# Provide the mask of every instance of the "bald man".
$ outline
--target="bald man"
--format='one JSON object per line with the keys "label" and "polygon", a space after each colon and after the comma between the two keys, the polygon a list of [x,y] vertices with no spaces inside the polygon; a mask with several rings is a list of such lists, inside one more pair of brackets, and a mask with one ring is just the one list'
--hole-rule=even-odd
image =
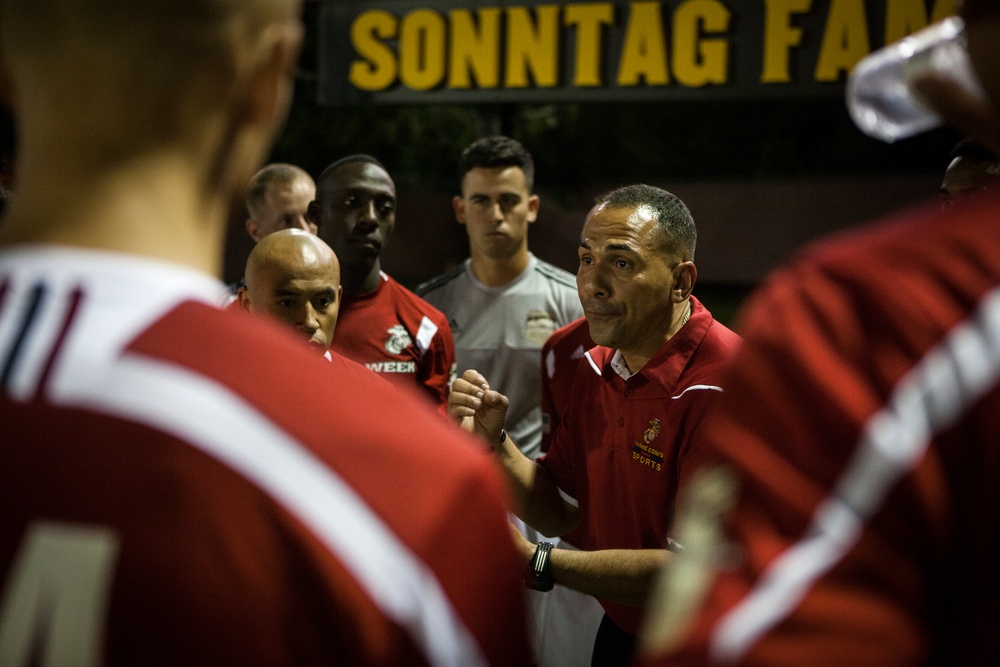
{"label": "bald man", "polygon": [[337,355],[325,362],[281,326],[219,310],[222,262],[230,204],[262,164],[286,118],[302,37],[301,4],[294,0],[0,0],[0,68],[10,75],[11,106],[19,112],[17,188],[0,230],[0,665],[523,665],[529,660],[519,565],[509,535],[502,482],[477,443],[367,370]]}
{"label": "bald man", "polygon": [[239,307],[245,311],[267,315],[290,326],[306,338],[309,343],[321,347],[324,352],[328,350],[332,340],[340,306],[342,292],[339,261],[332,249],[323,241],[310,233],[297,229],[287,229],[270,234],[259,241],[249,256],[246,268],[246,288],[239,293]]}

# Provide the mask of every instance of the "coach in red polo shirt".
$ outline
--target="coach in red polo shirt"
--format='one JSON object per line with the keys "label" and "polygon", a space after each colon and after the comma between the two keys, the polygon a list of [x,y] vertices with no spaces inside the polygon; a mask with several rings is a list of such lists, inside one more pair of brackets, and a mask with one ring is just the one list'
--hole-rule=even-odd
{"label": "coach in red polo shirt", "polygon": [[595,645],[594,664],[626,663],[654,575],[671,556],[665,545],[673,521],[675,494],[689,462],[697,456],[704,418],[710,405],[722,391],[722,373],[739,344],[739,337],[720,323],[691,294],[697,275],[693,259],[697,231],[690,213],[678,197],[652,186],[632,185],[611,192],[589,213],[581,237],[577,283],[592,339],[597,343],[579,366],[564,417],[546,456],[535,463],[523,456],[502,429],[508,399],[489,388],[486,377],[469,370],[453,386],[449,413],[495,448],[513,490],[514,513],[545,535],[561,535],[579,526],[583,551],[552,550],[545,544],[519,544],[527,567],[526,584],[544,590],[554,581],[599,598],[607,612]]}

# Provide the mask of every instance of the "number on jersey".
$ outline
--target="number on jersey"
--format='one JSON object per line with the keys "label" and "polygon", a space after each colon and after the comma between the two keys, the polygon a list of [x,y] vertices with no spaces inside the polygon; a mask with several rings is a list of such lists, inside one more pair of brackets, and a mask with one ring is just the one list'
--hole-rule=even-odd
{"label": "number on jersey", "polygon": [[61,665],[97,666],[101,661],[102,639],[113,570],[119,551],[119,537],[107,527],[40,521],[30,525],[6,579],[0,598],[0,665],[17,667],[26,666],[36,657],[43,667]]}

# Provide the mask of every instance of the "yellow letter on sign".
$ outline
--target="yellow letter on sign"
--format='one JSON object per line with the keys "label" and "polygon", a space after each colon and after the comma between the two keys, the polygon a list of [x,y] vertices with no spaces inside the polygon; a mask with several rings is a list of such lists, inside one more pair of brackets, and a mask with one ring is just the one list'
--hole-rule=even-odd
{"label": "yellow letter on sign", "polygon": [[831,0],[830,9],[825,28],[815,75],[815,81],[837,81],[841,72],[848,73],[858,61],[871,51],[865,12],[864,0]]}
{"label": "yellow letter on sign", "polygon": [[620,86],[636,86],[642,78],[648,86],[665,85],[669,81],[666,52],[660,6],[660,2],[631,2],[630,7],[629,18],[626,30],[617,80]]}
{"label": "yellow letter on sign", "polygon": [[496,88],[499,83],[499,56],[500,10],[496,8],[479,10],[479,26],[478,31],[469,10],[454,10],[450,12],[450,38],[451,48],[449,62],[450,68],[448,87],[455,89],[467,89],[471,87],[470,72],[474,72],[479,88]]}
{"label": "yellow letter on sign", "polygon": [[403,19],[400,32],[400,78],[404,85],[414,90],[428,90],[442,83],[445,71],[445,23],[442,17],[433,10],[414,10]]}
{"label": "yellow letter on sign", "polygon": [[555,5],[536,6],[537,26],[532,20],[530,11],[523,7],[515,7],[507,9],[507,27],[508,37],[506,65],[505,88],[525,88],[529,86],[528,69],[532,71],[536,86],[542,88],[554,87],[558,81],[559,6]]}
{"label": "yellow letter on sign", "polygon": [[349,81],[358,89],[369,91],[385,90],[395,82],[397,74],[397,63],[394,51],[379,40],[395,38],[397,28],[397,18],[387,11],[376,10],[365,12],[357,16],[351,26],[351,41],[355,51],[365,60],[356,60],[351,63],[349,70]]}
{"label": "yellow letter on sign", "polygon": [[789,52],[791,48],[800,45],[802,38],[802,28],[791,26],[791,15],[809,12],[812,0],[766,0],[765,13],[763,65],[761,79],[761,83],[791,83]]}
{"label": "yellow letter on sign", "polygon": [[602,58],[601,26],[614,24],[614,6],[610,3],[593,3],[591,4],[570,4],[565,7],[564,21],[567,26],[576,26],[576,48],[573,87],[593,87],[602,85],[600,65]]}
{"label": "yellow letter on sign", "polygon": [[721,84],[726,82],[728,61],[728,42],[724,39],[699,39],[702,28],[706,33],[724,33],[728,30],[730,14],[727,8],[717,0],[690,0],[676,9],[674,14],[673,47],[673,73],[678,82],[688,87],[699,87],[710,83]]}

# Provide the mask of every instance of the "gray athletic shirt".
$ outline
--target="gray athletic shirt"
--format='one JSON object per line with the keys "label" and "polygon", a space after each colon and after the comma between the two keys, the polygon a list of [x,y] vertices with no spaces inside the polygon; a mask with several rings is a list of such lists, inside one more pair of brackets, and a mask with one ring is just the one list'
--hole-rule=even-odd
{"label": "gray athletic shirt", "polygon": [[488,287],[473,277],[470,258],[463,264],[418,286],[416,293],[445,314],[451,326],[455,344],[458,374],[472,368],[482,373],[493,388],[507,396],[510,402],[505,429],[528,457],[534,459],[540,455],[541,429],[540,394],[542,344],[555,329],[577,319],[583,315],[576,287],[575,276],[529,254],[529,264],[522,274],[504,286]]}

